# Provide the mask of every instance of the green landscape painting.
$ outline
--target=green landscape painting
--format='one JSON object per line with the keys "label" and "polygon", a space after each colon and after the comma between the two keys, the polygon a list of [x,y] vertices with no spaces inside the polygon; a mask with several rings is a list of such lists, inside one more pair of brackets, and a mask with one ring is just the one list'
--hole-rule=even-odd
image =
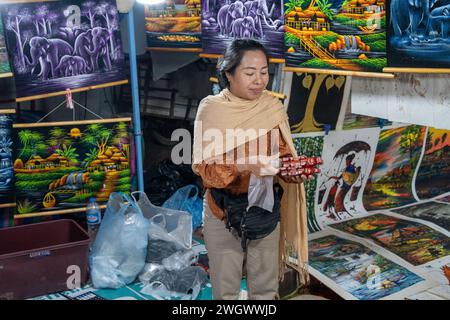
{"label": "green landscape painting", "polygon": [[14,125],[14,133],[15,143],[17,147],[14,165],[17,211],[18,214],[52,211],[69,211],[75,208],[84,207],[90,197],[95,197],[99,203],[106,202],[110,194],[115,191],[119,191],[127,193],[131,191],[131,171],[130,166],[131,148],[130,127],[131,119],[127,118],[102,120],[86,122],[61,122],[50,126],[45,124],[25,125]]}

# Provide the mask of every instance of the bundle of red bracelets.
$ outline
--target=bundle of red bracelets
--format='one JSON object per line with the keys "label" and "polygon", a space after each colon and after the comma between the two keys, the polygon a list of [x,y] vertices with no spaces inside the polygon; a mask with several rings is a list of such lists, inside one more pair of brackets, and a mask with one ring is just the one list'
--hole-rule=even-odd
{"label": "bundle of red bracelets", "polygon": [[280,173],[283,176],[301,176],[304,178],[309,179],[314,176],[315,173],[320,173],[320,169],[316,166],[323,164],[323,160],[319,157],[313,157],[299,156],[297,157],[287,157],[281,158]]}

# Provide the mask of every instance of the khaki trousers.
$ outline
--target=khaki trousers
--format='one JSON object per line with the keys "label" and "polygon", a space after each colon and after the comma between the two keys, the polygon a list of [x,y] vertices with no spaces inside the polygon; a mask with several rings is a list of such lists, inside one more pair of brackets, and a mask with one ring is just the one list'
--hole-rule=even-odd
{"label": "khaki trousers", "polygon": [[[275,230],[265,238],[257,240],[251,240],[248,245],[246,254],[242,249],[239,237],[226,229],[224,222],[216,218],[212,213],[207,203],[206,194],[203,202],[204,236],[206,248],[208,252],[210,277],[212,286],[213,295],[213,299],[218,300],[236,300],[240,292],[243,267],[246,267],[246,281],[249,299],[254,300],[270,300],[278,297],[278,274],[279,276],[278,259],[280,230],[279,223]],[[246,262],[246,266],[244,266],[244,255]]]}

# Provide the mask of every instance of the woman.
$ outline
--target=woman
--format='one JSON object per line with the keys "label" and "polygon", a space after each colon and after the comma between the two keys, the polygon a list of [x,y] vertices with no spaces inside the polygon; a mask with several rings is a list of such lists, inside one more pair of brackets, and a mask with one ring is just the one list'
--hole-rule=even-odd
{"label": "woman", "polygon": [[[301,178],[295,177],[282,180],[277,177],[278,169],[272,165],[274,153],[271,148],[274,142],[279,142],[279,157],[297,155],[291,138],[287,115],[280,101],[265,90],[269,80],[267,55],[263,46],[255,40],[233,40],[218,67],[220,84],[224,91],[215,96],[209,96],[201,101],[196,119],[194,137],[194,159],[193,170],[202,178],[206,191],[204,199],[204,237],[209,259],[211,279],[214,299],[236,299],[239,293],[243,270],[245,266],[249,299],[274,299],[278,297],[278,285],[279,277],[287,263],[299,271],[302,283],[306,283],[309,277],[306,269],[307,257],[307,237],[305,195]],[[281,184],[284,192],[281,200],[280,223],[269,235],[261,239],[249,241],[245,252],[241,246],[241,241],[235,232],[231,232],[225,228],[225,212],[213,199],[211,192],[214,188],[222,190],[231,195],[247,194],[251,190],[262,196],[257,204],[268,207],[274,203],[273,188],[263,188],[268,181],[272,184],[277,181]],[[237,137],[237,144],[227,143],[227,129],[237,129],[241,132],[257,132],[256,139]],[[224,140],[220,141],[212,140],[210,133],[214,131],[221,133]],[[223,151],[211,155],[211,141]],[[245,147],[244,164],[238,152],[241,147]],[[254,141],[258,142],[256,161],[252,146]],[[267,145],[258,143],[265,140]],[[280,132],[277,138],[274,132]],[[260,187],[252,189],[256,184]]]}

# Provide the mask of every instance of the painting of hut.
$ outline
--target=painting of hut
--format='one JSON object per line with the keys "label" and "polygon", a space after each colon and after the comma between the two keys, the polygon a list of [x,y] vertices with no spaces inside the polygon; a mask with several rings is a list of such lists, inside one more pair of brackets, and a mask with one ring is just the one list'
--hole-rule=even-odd
{"label": "painting of hut", "polygon": [[201,5],[200,0],[167,0],[161,3],[145,6],[145,22],[147,42],[148,48],[198,48],[200,51],[201,45]]}
{"label": "painting of hut", "polygon": [[385,27],[386,13],[384,0],[287,0],[285,4],[285,34],[286,64],[290,67],[334,69],[340,70],[381,72],[386,65],[386,34]]}
{"label": "painting of hut", "polygon": [[59,122],[50,126],[44,123],[34,124],[18,124],[14,126],[17,149],[14,162],[15,184],[17,192],[17,213],[21,214],[55,210],[62,211],[85,206],[87,201],[91,197],[95,197],[99,203],[106,202],[113,191],[131,192],[131,178],[130,161],[131,155],[130,118],[120,118],[81,122]]}

